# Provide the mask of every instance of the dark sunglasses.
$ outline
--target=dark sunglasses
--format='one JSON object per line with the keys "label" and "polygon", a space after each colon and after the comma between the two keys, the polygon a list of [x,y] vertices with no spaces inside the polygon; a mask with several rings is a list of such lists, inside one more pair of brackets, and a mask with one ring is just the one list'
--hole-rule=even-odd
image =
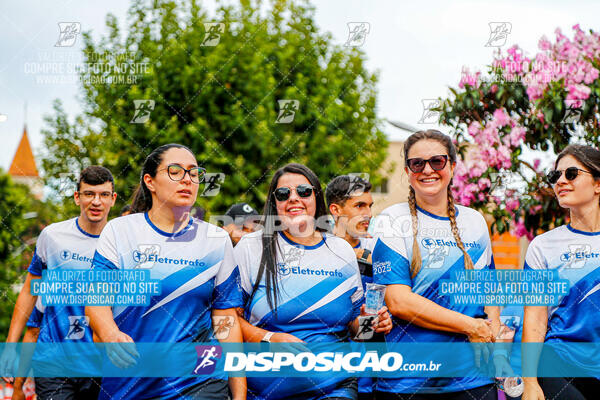
{"label": "dark sunglasses", "polygon": [[448,155],[437,155],[428,159],[418,158],[413,158],[407,159],[406,164],[409,169],[414,173],[418,173],[422,172],[425,168],[426,164],[428,163],[434,171],[439,171],[445,168],[448,160]]}
{"label": "dark sunglasses", "polygon": [[[571,181],[577,178],[580,171],[585,173],[592,174],[591,172],[574,167],[569,167],[564,170],[565,176],[567,180]],[[562,175],[563,171],[561,170],[551,170],[547,175],[548,180],[552,185],[556,184]]]}
{"label": "dark sunglasses", "polygon": [[[291,194],[293,188],[285,187],[278,187],[274,192],[275,199],[279,201],[284,201],[288,200]],[[301,184],[294,189],[299,197],[306,198],[311,196],[313,192],[313,186],[306,184]]]}

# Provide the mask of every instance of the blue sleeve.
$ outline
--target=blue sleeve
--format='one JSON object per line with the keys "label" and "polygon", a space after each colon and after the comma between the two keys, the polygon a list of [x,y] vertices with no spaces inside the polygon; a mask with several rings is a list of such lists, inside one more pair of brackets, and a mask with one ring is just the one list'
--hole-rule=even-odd
{"label": "blue sleeve", "polygon": [[41,326],[41,322],[43,317],[43,312],[41,312],[35,305],[30,316],[26,324],[27,327],[38,328]]}
{"label": "blue sleeve", "polygon": [[37,248],[36,246],[32,260],[28,268],[28,272],[32,274],[32,275],[41,276],[42,274],[42,270],[46,269],[47,267],[46,265],[39,256],[37,252]]}
{"label": "blue sleeve", "polygon": [[213,294],[213,300],[212,304],[214,309],[225,309],[243,307],[244,303],[240,283],[239,268],[236,266],[227,279],[223,282],[215,287]]}
{"label": "blue sleeve", "polygon": [[362,280],[354,252],[348,255],[353,257],[352,262],[354,268],[356,272],[353,279],[354,279],[353,284],[355,288],[355,292],[351,295],[352,307],[352,318],[354,319],[360,315],[360,309],[362,305],[365,301],[365,292],[364,292]]}
{"label": "blue sleeve", "polygon": [[219,270],[216,275],[215,280],[215,288],[213,292],[212,301],[213,308],[218,309],[226,309],[239,307],[243,307],[244,304],[242,296],[242,291],[240,281],[240,274],[239,269],[234,257],[233,247],[228,237],[224,245],[223,258]]}
{"label": "blue sleeve", "polygon": [[94,257],[92,263],[92,269],[96,268],[102,270],[114,270],[119,268],[109,260],[103,256],[97,251],[95,251]]}
{"label": "blue sleeve", "polygon": [[410,262],[404,255],[400,254],[391,248],[380,239],[376,243],[372,256],[373,266],[373,279],[375,283],[387,285],[392,284],[404,284],[412,287],[412,280],[410,276]]}

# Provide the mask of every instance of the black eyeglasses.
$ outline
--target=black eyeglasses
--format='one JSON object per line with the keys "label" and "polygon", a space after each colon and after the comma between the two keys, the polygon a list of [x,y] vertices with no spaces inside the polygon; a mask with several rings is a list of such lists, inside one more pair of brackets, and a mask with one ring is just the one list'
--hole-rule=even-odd
{"label": "black eyeglasses", "polygon": [[186,173],[189,174],[191,181],[196,184],[200,183],[206,172],[205,168],[199,167],[195,167],[188,169],[186,169],[181,166],[177,164],[171,164],[162,170],[167,170],[168,175],[171,180],[176,181],[180,181],[184,179]]}
{"label": "black eyeglasses", "polygon": [[436,155],[428,159],[418,158],[411,158],[406,160],[406,164],[410,170],[414,173],[419,173],[423,171],[428,162],[433,170],[438,171],[444,169],[447,163],[448,159],[448,155]]}
{"label": "black eyeglasses", "polygon": [[[576,167],[569,167],[564,170],[566,180],[570,181],[575,180],[580,172],[588,173],[594,175],[590,172]],[[552,185],[556,184],[562,175],[563,171],[561,170],[551,170],[547,175],[548,180]]]}
{"label": "black eyeglasses", "polygon": [[[287,187],[278,187],[274,192],[275,199],[279,201],[284,201],[288,200],[291,194],[293,188]],[[306,184],[301,184],[296,187],[295,190],[299,197],[306,198],[311,196],[313,192],[313,186]]]}
{"label": "black eyeglasses", "polygon": [[97,195],[103,201],[112,199],[113,195],[113,192],[109,192],[107,191],[98,193],[91,191],[78,191],[80,197],[85,199],[88,200],[92,200],[96,198]]}

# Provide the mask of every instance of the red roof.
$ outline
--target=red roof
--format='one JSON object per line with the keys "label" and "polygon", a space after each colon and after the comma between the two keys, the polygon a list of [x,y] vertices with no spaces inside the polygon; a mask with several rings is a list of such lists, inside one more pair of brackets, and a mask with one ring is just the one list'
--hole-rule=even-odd
{"label": "red roof", "polygon": [[15,154],[8,172],[11,176],[16,176],[39,177],[38,171],[36,165],[34,156],[27,135],[26,127],[24,127],[23,135]]}

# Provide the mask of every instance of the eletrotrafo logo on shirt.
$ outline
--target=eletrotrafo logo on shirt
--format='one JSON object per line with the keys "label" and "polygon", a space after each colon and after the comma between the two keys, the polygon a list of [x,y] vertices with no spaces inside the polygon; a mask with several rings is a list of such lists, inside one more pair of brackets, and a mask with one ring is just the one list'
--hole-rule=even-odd
{"label": "eletrotrafo logo on shirt", "polygon": [[277,263],[278,270],[280,275],[285,277],[292,274],[296,275],[313,276],[317,276],[334,277],[343,278],[343,274],[337,269],[333,270],[329,270],[324,268],[314,267],[310,267],[290,266],[286,263],[279,262],[281,263]]}
{"label": "eletrotrafo logo on shirt", "polygon": [[135,263],[135,268],[151,268],[155,263],[188,266],[198,266],[202,267],[206,264],[199,259],[191,259],[179,258],[164,256],[160,256],[160,248],[157,244],[152,247],[134,250],[132,252],[132,258]]}
{"label": "eletrotrafo logo on shirt", "polygon": [[[429,237],[424,237],[421,241],[421,246],[427,249],[430,249],[438,247],[459,247],[455,240],[436,239]],[[465,248],[481,248],[482,246],[481,244],[475,241],[470,242],[463,242]]]}
{"label": "eletrotrafo logo on shirt", "polygon": [[70,251],[65,249],[60,252],[60,255],[61,259],[66,261],[70,259],[71,255],[71,253]]}
{"label": "eletrotrafo logo on shirt", "polygon": [[64,261],[68,261],[72,260],[86,262],[86,263],[90,263],[92,262],[92,258],[82,255],[76,252],[73,252],[67,249],[63,249],[59,254],[60,258]]}
{"label": "eletrotrafo logo on shirt", "polygon": [[569,251],[565,252],[560,255],[560,261],[564,263],[564,268],[568,268],[575,269],[584,267],[588,259],[593,259],[597,260],[600,259],[600,253],[592,252],[590,244],[569,244]]}

